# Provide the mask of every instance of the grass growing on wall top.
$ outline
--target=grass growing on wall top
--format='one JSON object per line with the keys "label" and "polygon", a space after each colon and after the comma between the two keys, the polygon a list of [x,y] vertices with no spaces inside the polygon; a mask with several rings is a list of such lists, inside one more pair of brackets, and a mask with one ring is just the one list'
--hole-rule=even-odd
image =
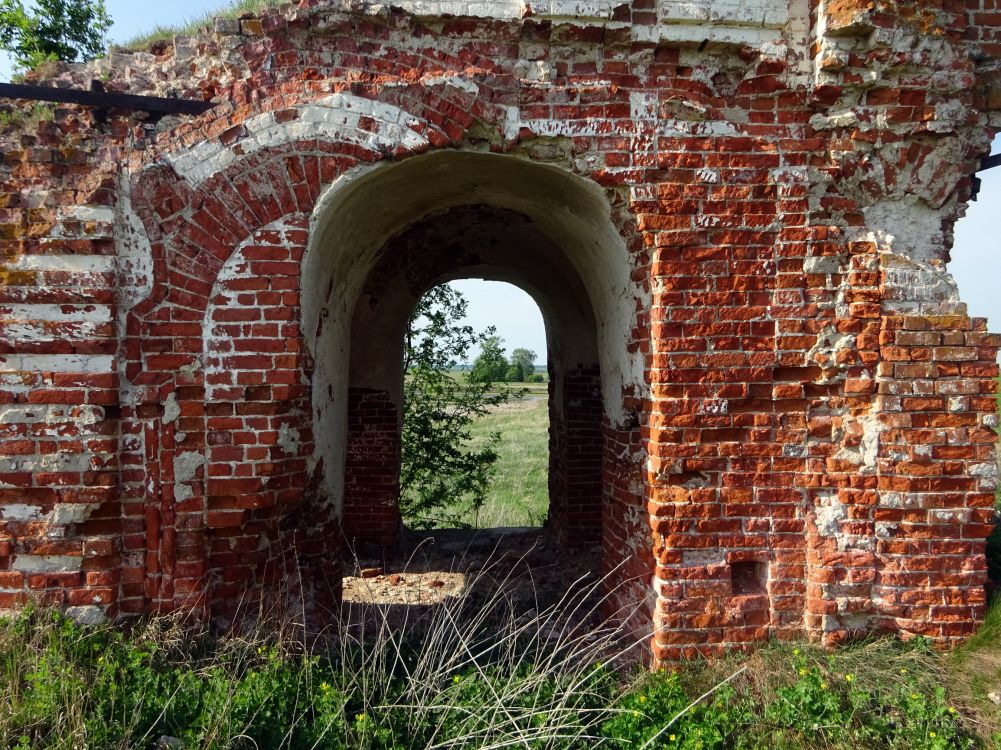
{"label": "grass growing on wall top", "polygon": [[183,24],[164,26],[156,26],[152,30],[136,36],[119,45],[112,45],[112,51],[118,50],[141,51],[159,42],[171,42],[175,36],[193,36],[206,27],[211,29],[214,19],[218,17],[236,18],[245,13],[257,13],[289,4],[289,0],[240,0],[234,3],[224,4],[214,10],[210,10],[192,18]]}

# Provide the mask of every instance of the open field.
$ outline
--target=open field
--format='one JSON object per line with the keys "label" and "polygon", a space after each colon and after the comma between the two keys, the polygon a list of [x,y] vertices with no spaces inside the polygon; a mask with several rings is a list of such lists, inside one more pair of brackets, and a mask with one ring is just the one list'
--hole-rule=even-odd
{"label": "open field", "polygon": [[465,519],[467,523],[477,528],[512,526],[540,526],[544,521],[548,511],[548,403],[544,384],[534,384],[538,386],[527,397],[496,408],[488,415],[477,420],[472,427],[474,438],[478,443],[488,440],[491,433],[500,432],[501,438],[498,453],[497,471],[491,487],[489,497],[477,516]]}

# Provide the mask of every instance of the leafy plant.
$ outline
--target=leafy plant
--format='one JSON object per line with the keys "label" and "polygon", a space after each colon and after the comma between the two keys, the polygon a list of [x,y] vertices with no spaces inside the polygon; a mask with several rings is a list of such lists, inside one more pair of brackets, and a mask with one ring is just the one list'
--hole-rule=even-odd
{"label": "leafy plant", "polygon": [[442,525],[456,527],[468,526],[466,519],[483,505],[498,456],[496,448],[500,438],[496,432],[475,448],[471,444],[470,424],[493,407],[506,402],[519,394],[506,390],[493,393],[494,381],[486,372],[462,380],[451,374],[475,345],[488,346],[496,340],[493,327],[479,333],[462,323],[468,303],[460,292],[444,284],[432,289],[421,298],[409,319],[405,351],[405,373],[400,490],[400,509],[405,523],[414,528],[430,528]]}
{"label": "leafy plant", "polygon": [[[515,348],[511,354],[510,360],[511,364],[507,379],[510,382],[519,382],[532,381],[535,369],[534,363],[537,356],[534,351],[523,348]],[[511,370],[513,370],[515,377],[511,377]]]}
{"label": "leafy plant", "polygon": [[22,69],[32,69],[44,62],[52,60],[71,62],[90,60],[104,54],[106,35],[113,22],[106,10],[104,0],[35,0],[33,8],[26,8],[22,0],[0,0],[0,48],[12,53],[15,64]]}
{"label": "leafy plant", "polygon": [[165,616],[134,623],[128,636],[113,626],[81,627],[53,612],[31,608],[0,623],[0,747],[39,750],[86,748],[115,750],[180,747],[190,750],[269,748],[273,750],[417,750],[421,748],[527,747],[540,750],[589,746],[588,738],[614,697],[614,672],[593,665],[600,658],[613,662],[624,654],[613,628],[584,629],[600,605],[600,581],[524,616],[513,603],[508,573],[497,565],[472,577],[462,594],[407,620],[405,626],[390,621],[388,611],[368,604],[346,611],[335,632],[305,649],[291,622],[262,612],[256,629],[220,636]]}
{"label": "leafy plant", "polygon": [[505,381],[509,368],[509,364],[502,346],[502,339],[493,334],[493,328],[491,328],[487,335],[482,336],[479,342],[480,346],[480,352],[474,362],[469,374],[470,381],[488,384]]}

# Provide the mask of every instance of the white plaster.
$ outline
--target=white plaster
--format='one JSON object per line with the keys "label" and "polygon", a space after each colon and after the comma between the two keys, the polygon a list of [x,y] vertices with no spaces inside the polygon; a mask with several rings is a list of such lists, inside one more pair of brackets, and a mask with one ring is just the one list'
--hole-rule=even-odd
{"label": "white plaster", "polygon": [[929,261],[941,257],[943,242],[941,213],[914,196],[882,200],[863,209],[866,227],[870,234],[870,239],[878,244],[881,250],[895,253],[916,261]]}
{"label": "white plaster", "polygon": [[11,569],[28,574],[37,574],[71,572],[79,571],[82,566],[83,558],[78,556],[17,554],[11,565]]}
{"label": "white plaster", "polygon": [[89,452],[62,452],[26,455],[0,456],[0,472],[81,472],[89,470],[100,464],[102,455],[106,458],[108,454]]}
{"label": "white plaster", "polygon": [[716,549],[704,549],[684,550],[682,554],[682,565],[690,567],[697,567],[715,565],[721,564],[725,562],[725,550],[718,548]]}
{"label": "white plaster", "polygon": [[38,321],[34,322],[26,322],[8,323],[4,325],[4,335],[6,340],[28,343],[50,342],[57,339],[62,340],[85,340],[94,338],[99,336],[98,326],[102,324],[90,323],[74,323],[56,333],[48,328],[46,322]]}
{"label": "white plaster", "polygon": [[836,495],[830,494],[818,497],[818,505],[815,510],[815,522],[818,533],[823,536],[833,538],[841,536],[840,522],[847,518],[847,508],[838,500]]}
{"label": "white plaster", "polygon": [[890,522],[884,522],[880,521],[875,523],[874,529],[876,538],[879,539],[891,539],[897,536],[901,527],[898,523]]}
{"label": "white plaster", "polygon": [[56,525],[64,525],[81,523],[87,520],[101,506],[97,504],[68,503],[59,503],[54,506],[52,511],[46,515],[46,520],[49,524]]}
{"label": "white plaster", "polygon": [[993,462],[984,462],[986,463],[975,464],[969,467],[969,471],[972,476],[987,478],[997,478],[999,474],[999,469],[997,464]]}
{"label": "white plaster", "polygon": [[[257,115],[242,123],[247,135],[238,142],[242,158],[261,150],[301,140],[320,139],[352,143],[377,151],[391,150],[400,147],[418,151],[429,145],[428,139],[408,127],[421,121],[397,106],[345,93],[337,93],[296,107],[300,117],[289,122],[278,123],[272,113]],[[214,139],[166,156],[176,171],[196,187],[214,175],[230,166],[238,157],[233,149]],[[361,128],[361,118],[370,118],[376,122],[373,132]]]}
{"label": "white plaster", "polygon": [[[119,263],[119,276],[116,286],[119,325],[121,330],[126,330],[127,317],[133,308],[152,293],[154,268],[151,245],[142,221],[133,210],[131,196],[131,177],[127,169],[123,169],[118,186],[118,201],[116,207],[115,242]],[[123,357],[120,372],[123,384],[129,381],[124,376],[125,362]]]}
{"label": "white plaster", "polygon": [[658,129],[659,134],[666,137],[711,136],[734,136],[739,134],[739,130],[735,124],[728,121],[718,120],[687,120],[666,118],[659,120]]}
{"label": "white plaster", "polygon": [[24,254],[4,264],[8,270],[29,271],[83,273],[110,273],[116,271],[116,258],[112,256],[88,255],[48,255]]}
{"label": "white plaster", "polygon": [[541,0],[529,0],[523,4],[526,8],[530,8],[533,15],[539,15],[548,17],[580,19],[608,19],[612,17],[612,12],[616,6],[622,4],[622,0]]}
{"label": "white plaster", "polygon": [[553,64],[544,60],[519,60],[514,67],[515,75],[521,80],[532,83],[550,83],[555,79],[557,71]]}
{"label": "white plaster", "polygon": [[[437,17],[443,15],[504,19],[519,19],[528,15],[542,18],[604,21],[611,18],[614,9],[623,0],[394,0],[390,4],[420,17]],[[370,13],[380,12],[388,3],[369,3],[365,8]]]}
{"label": "white plaster", "polygon": [[104,420],[104,411],[102,407],[86,405],[42,405],[2,404],[0,408],[0,424],[29,424],[44,423],[55,424],[63,422],[71,422],[79,427],[91,426]]}
{"label": "white plaster", "polygon": [[110,355],[94,355],[72,354],[49,355],[37,354],[2,354],[0,358],[0,372],[43,372],[66,373],[105,373],[114,371],[114,357]]}
{"label": "white plaster", "polygon": [[804,273],[811,274],[836,274],[842,272],[842,260],[841,256],[811,256],[804,259],[803,268]]}
{"label": "white plaster", "polygon": [[301,444],[301,439],[299,431],[286,424],[282,424],[278,429],[277,444],[286,455],[294,456],[298,455]]}
{"label": "white plaster", "polygon": [[85,322],[103,323],[112,321],[110,306],[105,305],[55,304],[0,304],[0,320],[58,322],[62,323]]}
{"label": "white plaster", "polygon": [[[489,2],[479,2],[468,0],[393,0],[391,4],[419,17],[432,17],[446,15],[509,19],[516,19],[522,17],[525,3],[521,0],[493,0]],[[370,13],[378,13],[390,3],[370,3],[367,8]]]}
{"label": "white plaster", "polygon": [[60,208],[57,215],[64,220],[71,220],[87,222],[113,223],[115,220],[115,212],[114,208],[107,206],[81,205]]}
{"label": "white plaster", "polygon": [[657,120],[659,96],[655,93],[640,91],[634,91],[630,93],[630,102],[631,118],[634,120]]}
{"label": "white plaster", "polygon": [[204,464],[205,460],[203,453],[196,451],[190,451],[178,454],[174,459],[174,472],[175,482],[188,482],[193,480],[199,468]]}
{"label": "white plaster", "polygon": [[180,416],[181,412],[177,399],[176,393],[172,390],[167,396],[164,402],[163,421],[166,425],[172,423]]}
{"label": "white plaster", "polygon": [[664,23],[655,25],[635,25],[631,27],[633,39],[640,42],[655,42],[689,45],[700,45],[705,42],[738,46],[748,46],[763,50],[767,48],[770,54],[777,56],[783,48],[782,33],[780,29],[743,27],[720,23],[715,24],[701,23]]}
{"label": "white plaster", "polygon": [[202,452],[190,451],[176,455],[174,459],[174,496],[176,501],[186,500],[193,496],[193,490],[187,483],[193,480],[198,469],[204,465],[206,458]]}
{"label": "white plaster", "polygon": [[970,520],[971,511],[967,508],[959,508],[955,509],[937,509],[929,510],[928,515],[928,519],[930,523],[966,523]]}
{"label": "white plaster", "polygon": [[107,622],[107,617],[102,607],[95,605],[80,605],[67,607],[64,612],[65,616],[80,625],[87,626],[95,626],[103,624]]}
{"label": "white plaster", "polygon": [[425,87],[444,86],[449,86],[478,97],[480,93],[480,87],[474,80],[462,76],[454,75],[449,76],[423,76],[420,83]]}
{"label": "white plaster", "polygon": [[880,436],[887,428],[878,413],[870,413],[857,418],[862,427],[862,436],[860,444],[860,451],[863,467],[870,469],[875,469],[880,445]]}
{"label": "white plaster", "polygon": [[0,506],[0,518],[4,521],[32,521],[40,519],[42,515],[42,507],[29,505],[24,504],[14,503]]}
{"label": "white plaster", "polygon": [[787,0],[658,0],[657,5],[658,20],[664,24],[679,23],[705,24],[718,23],[740,26],[779,28],[785,24],[789,17],[789,8]]}

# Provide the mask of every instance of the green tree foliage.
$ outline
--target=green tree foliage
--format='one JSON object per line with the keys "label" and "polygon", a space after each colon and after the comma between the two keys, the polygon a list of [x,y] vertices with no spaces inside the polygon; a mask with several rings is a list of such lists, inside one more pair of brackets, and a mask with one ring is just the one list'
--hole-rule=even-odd
{"label": "green tree foliage", "polygon": [[530,380],[535,371],[535,361],[537,356],[535,352],[524,348],[516,348],[512,351],[510,359],[512,367],[517,367],[522,375],[518,382],[522,382]]}
{"label": "green tree foliage", "polygon": [[500,382],[505,381],[509,365],[502,346],[502,339],[493,334],[492,328],[490,334],[483,337],[480,343],[480,354],[475,360],[469,375],[471,381],[486,383]]}
{"label": "green tree foliage", "polygon": [[504,380],[512,383],[525,382],[525,374],[520,363],[512,362],[507,369]]}
{"label": "green tree foliage", "polygon": [[525,383],[532,380],[532,376],[536,371],[536,352],[531,349],[523,348],[518,348],[511,352],[511,368],[508,370],[510,374],[514,374],[515,378],[508,377],[508,383]]}
{"label": "green tree foliage", "polygon": [[25,8],[23,0],[0,0],[0,47],[12,54],[16,66],[21,69],[31,69],[46,61],[59,60],[70,62],[90,60],[104,54],[106,33],[113,23],[106,10],[104,0],[35,0],[32,7]]}
{"label": "green tree foliage", "polygon": [[405,523],[412,528],[459,527],[464,525],[461,519],[482,506],[496,466],[499,434],[493,433],[487,443],[473,447],[469,425],[491,407],[506,402],[515,395],[510,392],[490,393],[494,383],[493,370],[482,372],[480,377],[456,378],[454,371],[476,344],[482,348],[499,347],[492,327],[478,334],[470,326],[459,324],[466,314],[467,302],[461,293],[446,285],[434,288],[422,297],[409,319],[406,344],[400,509]]}

